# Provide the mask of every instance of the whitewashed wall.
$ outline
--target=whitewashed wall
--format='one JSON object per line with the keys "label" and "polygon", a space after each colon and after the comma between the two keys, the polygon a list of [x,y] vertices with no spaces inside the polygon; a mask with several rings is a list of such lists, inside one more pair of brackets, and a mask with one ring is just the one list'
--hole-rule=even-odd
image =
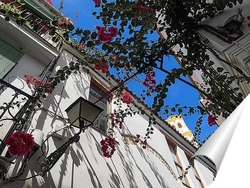
{"label": "whitewashed wall", "polygon": [[[19,177],[19,181],[14,181],[1,186],[7,188],[34,188],[38,187],[47,188],[80,188],[84,187],[91,188],[126,188],[130,187],[135,188],[147,187],[154,188],[181,188],[185,186],[178,179],[178,174],[167,142],[165,137],[156,127],[154,133],[148,141],[149,146],[144,150],[140,144],[135,144],[132,137],[138,134],[144,137],[148,123],[148,117],[145,115],[138,114],[132,117],[126,117],[123,130],[117,130],[117,150],[111,159],[107,159],[102,156],[99,143],[105,136],[91,128],[81,134],[80,141],[71,145],[65,153],[51,170],[43,176],[34,176],[41,171],[40,165],[43,159],[41,150],[38,150],[31,158],[23,175]],[[44,152],[47,156],[57,148],[67,141],[78,130],[66,128],[67,123],[65,109],[80,96],[87,99],[89,95],[90,79],[88,73],[82,72],[82,74],[75,75],[71,75],[67,81],[57,86],[55,90],[44,101],[42,109],[37,110],[32,120],[29,132],[38,129],[42,131],[44,135],[44,143],[42,146]],[[39,75],[44,66],[30,57],[25,55],[18,64],[6,78],[12,76],[16,76],[23,80],[24,74],[31,74],[35,76]],[[61,68],[69,63],[74,57],[65,51],[63,51],[58,60],[58,65],[56,69]],[[15,176],[21,164],[20,160],[16,160],[14,165],[11,166],[8,176]],[[186,157],[181,149],[180,152],[185,165],[188,166]],[[205,176],[212,174],[207,169],[201,169]],[[29,88],[25,85],[23,90],[32,94]],[[52,133],[61,128],[65,128],[57,134]],[[196,186],[194,177],[190,177],[194,182],[192,185]],[[6,96],[2,92],[1,97]],[[16,84],[18,80],[11,83]],[[114,105],[111,109],[115,109]]]}
{"label": "whitewashed wall", "polygon": [[208,186],[209,185],[213,182],[214,178],[214,175],[211,173],[209,173],[207,168],[199,162],[195,160],[194,163],[194,165],[201,179],[201,180],[204,184],[204,186]]}

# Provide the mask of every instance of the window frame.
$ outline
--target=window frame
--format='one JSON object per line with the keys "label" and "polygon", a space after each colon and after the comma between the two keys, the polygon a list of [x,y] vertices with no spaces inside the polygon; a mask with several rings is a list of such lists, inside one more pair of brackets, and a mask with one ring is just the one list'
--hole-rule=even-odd
{"label": "window frame", "polygon": [[[94,124],[93,128],[99,132],[105,135],[108,135],[108,132],[110,127],[108,115],[109,114],[111,110],[110,103],[107,96],[103,97],[104,98],[95,104],[104,110],[102,111],[104,112],[100,113],[100,114],[94,123]],[[104,92],[102,88],[101,88],[91,80],[90,86],[89,97],[89,101],[91,102],[95,102],[101,97],[105,94],[105,90]],[[104,129],[100,128],[101,127],[97,125],[100,123],[101,118],[106,118],[105,126],[107,126]]]}
{"label": "window frame", "polygon": [[[176,169],[179,176],[179,178],[184,186],[189,187],[187,188],[191,188],[189,181],[185,173],[185,170],[182,165],[179,157],[177,153],[177,146],[176,146],[172,143],[168,142],[169,148],[173,158]],[[180,175],[180,171],[177,169],[179,168],[181,169],[181,173]]]}
{"label": "window frame", "polygon": [[201,188],[205,188],[205,187],[199,174],[195,166],[192,166],[192,167],[194,174],[194,175],[196,179],[199,183],[201,187]]}
{"label": "window frame", "polygon": [[[2,47],[3,48],[8,48],[6,47],[10,48],[8,49],[1,54],[1,51],[0,54],[0,64],[1,66],[1,61],[2,63],[6,63],[6,66],[2,69],[0,69],[0,79],[4,79],[13,69],[18,63],[21,58],[23,57],[24,53],[19,50],[4,40],[0,38],[0,44],[3,44],[1,45],[0,46],[0,51]],[[8,55],[6,55],[10,53],[13,54],[13,51],[15,51],[16,55],[13,59],[8,59]],[[7,63],[1,60],[3,59],[1,58],[5,58],[9,60]],[[7,70],[7,71],[4,70],[8,69]],[[9,67],[11,68],[8,68]]]}

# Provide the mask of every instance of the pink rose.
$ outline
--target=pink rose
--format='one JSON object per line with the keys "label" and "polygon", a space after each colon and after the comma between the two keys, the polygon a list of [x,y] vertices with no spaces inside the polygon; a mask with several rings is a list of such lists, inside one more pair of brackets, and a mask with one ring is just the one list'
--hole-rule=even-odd
{"label": "pink rose", "polygon": [[109,42],[107,43],[111,42],[114,37],[117,36],[118,32],[118,29],[112,26],[112,28],[111,26],[108,30],[106,29],[108,28],[104,27],[97,26],[96,28],[98,32],[97,31],[98,40],[102,42]]}
{"label": "pink rose", "polygon": [[123,103],[128,104],[130,104],[132,102],[132,98],[128,92],[124,92],[122,98]]}
{"label": "pink rose", "polygon": [[47,0],[47,2],[51,5],[53,5],[52,0]]}
{"label": "pink rose", "polygon": [[112,37],[116,37],[118,34],[118,29],[112,26],[112,28],[111,26],[108,30],[111,36]]}
{"label": "pink rose", "polygon": [[116,143],[115,139],[111,137],[108,137],[100,141],[101,146],[101,150],[103,154],[104,157],[111,158],[114,153],[116,149],[115,146],[116,148]]}
{"label": "pink rose", "polygon": [[95,4],[95,6],[100,6],[101,2],[101,0],[93,0]]}
{"label": "pink rose", "polygon": [[212,115],[209,115],[208,118],[208,124],[211,126],[216,124],[216,117]]}
{"label": "pink rose", "polygon": [[104,73],[108,72],[109,66],[107,62],[102,60],[98,61],[96,64],[95,62],[94,68],[95,66],[95,70],[99,71],[99,70],[103,71],[101,72]]}

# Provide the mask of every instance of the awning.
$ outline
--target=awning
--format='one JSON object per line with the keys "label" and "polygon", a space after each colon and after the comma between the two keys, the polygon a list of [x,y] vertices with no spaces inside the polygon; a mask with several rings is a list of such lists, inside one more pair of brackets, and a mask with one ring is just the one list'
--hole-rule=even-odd
{"label": "awning", "polygon": [[54,16],[49,14],[49,13],[42,9],[41,7],[31,0],[22,0],[26,5],[26,6],[36,13],[37,15],[43,17],[41,18],[52,20],[50,21],[54,20]]}

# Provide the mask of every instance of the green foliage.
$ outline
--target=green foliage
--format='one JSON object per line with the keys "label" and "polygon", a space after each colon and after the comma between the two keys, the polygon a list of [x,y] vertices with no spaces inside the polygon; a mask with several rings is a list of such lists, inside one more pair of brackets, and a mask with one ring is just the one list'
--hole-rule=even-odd
{"label": "green foliage", "polygon": [[[188,76],[192,75],[194,71],[198,70],[202,71],[209,88],[202,88],[189,82],[185,83],[198,90],[203,97],[207,98],[211,101],[205,111],[203,107],[195,109],[204,115],[206,111],[212,111],[219,115],[228,116],[242,100],[242,96],[237,90],[227,87],[234,82],[236,78],[227,74],[221,66],[216,70],[212,68],[213,63],[206,53],[207,47],[201,40],[198,32],[201,21],[214,16],[226,7],[230,7],[238,2],[242,4],[242,1],[232,0],[219,0],[212,2],[207,2],[206,0],[184,1],[178,0],[174,1],[170,0],[161,0],[154,2],[149,0],[136,2],[124,0],[110,2],[103,2],[101,6],[101,13],[93,13],[98,19],[102,19],[104,25],[112,25],[119,26],[119,37],[114,41],[108,44],[100,44],[105,58],[111,53],[119,54],[123,62],[112,66],[116,67],[117,71],[130,66],[130,62],[134,62],[133,67],[134,71],[139,70],[142,72],[146,73],[147,69],[140,70],[141,67],[145,66],[160,70],[166,73],[166,78],[155,87],[156,95],[152,106],[154,113],[159,113],[165,104],[163,100],[167,97],[168,87],[175,84],[176,79],[183,81],[182,76]],[[181,67],[168,71],[165,67],[165,63],[162,57],[172,55],[181,59]],[[181,47],[188,49],[186,55],[180,50],[173,54],[171,48],[177,44]],[[164,32],[168,34],[168,38],[164,39],[159,37],[155,39],[155,30],[157,26],[159,32]],[[172,112],[182,113],[182,109],[172,108]],[[98,43],[92,41],[88,46]],[[155,18],[154,10],[158,12]],[[190,115],[194,112],[190,108]],[[249,76],[244,78],[249,81]],[[124,73],[123,69],[124,75],[129,75],[129,73]]]}
{"label": "green foliage", "polygon": [[201,118],[200,116],[196,122],[195,130],[194,134],[194,138],[197,143],[200,144],[201,144],[200,136],[201,132],[202,119],[202,115]]}
{"label": "green foliage", "polygon": [[[165,109],[165,113],[177,113],[187,115],[191,115],[195,113],[199,113],[203,115],[209,112],[227,117],[243,99],[238,87],[234,88],[228,87],[237,81],[250,81],[249,77],[242,75],[237,77],[228,73],[221,67],[213,68],[214,63],[210,59],[206,52],[211,49],[201,40],[198,30],[201,28],[201,22],[206,19],[213,17],[227,7],[231,7],[238,3],[242,3],[242,0],[215,0],[211,3],[206,0],[165,0],[151,1],[153,0],[136,1],[122,0],[110,1],[103,0],[100,8],[100,12],[92,12],[97,19],[101,19],[105,27],[117,26],[119,30],[118,35],[110,42],[100,42],[98,33],[95,31],[84,30],[83,28],[76,28],[71,24],[64,28],[58,25],[58,20],[53,21],[50,27],[50,34],[54,35],[57,29],[61,27],[63,37],[77,49],[77,45],[82,44],[83,46],[80,51],[85,58],[83,62],[73,62],[69,65],[57,71],[56,75],[50,79],[51,83],[53,87],[65,80],[73,73],[79,73],[83,65],[91,66],[101,59],[109,63],[109,66],[116,69],[118,82],[123,84],[128,80],[134,78],[135,75],[146,74],[151,70],[159,70],[167,75],[162,80],[154,86],[155,92],[152,107],[153,113],[159,114],[166,105],[164,100],[168,97],[169,87],[174,84],[179,80],[199,91],[202,97],[210,101],[205,108],[201,106],[191,107],[184,106],[182,107],[178,105]],[[196,71],[201,71],[203,75],[205,86],[186,81],[184,77],[191,76]],[[168,70],[164,58],[172,55],[181,60],[179,68]],[[151,126],[155,120],[151,119],[147,131],[146,138],[150,135],[153,130]],[[9,19],[9,14],[10,10],[1,8],[0,10],[2,14],[6,14],[6,19]],[[121,111],[120,118],[124,118],[124,115],[132,115],[132,113]],[[179,44],[180,50],[173,52],[172,48]],[[62,11],[64,1],[61,0],[59,11]],[[78,42],[72,42],[71,38],[80,38]],[[23,24],[25,20],[17,19],[18,24]],[[117,62],[112,59],[115,55],[119,56]],[[162,38],[159,34],[167,34],[167,38]],[[183,48],[188,49],[185,54],[181,49]],[[12,11],[11,16],[19,13]],[[141,109],[141,114],[145,114],[145,110]],[[197,125],[201,122],[199,118]],[[197,127],[197,136],[199,132]],[[143,95],[143,99],[147,96]]]}

